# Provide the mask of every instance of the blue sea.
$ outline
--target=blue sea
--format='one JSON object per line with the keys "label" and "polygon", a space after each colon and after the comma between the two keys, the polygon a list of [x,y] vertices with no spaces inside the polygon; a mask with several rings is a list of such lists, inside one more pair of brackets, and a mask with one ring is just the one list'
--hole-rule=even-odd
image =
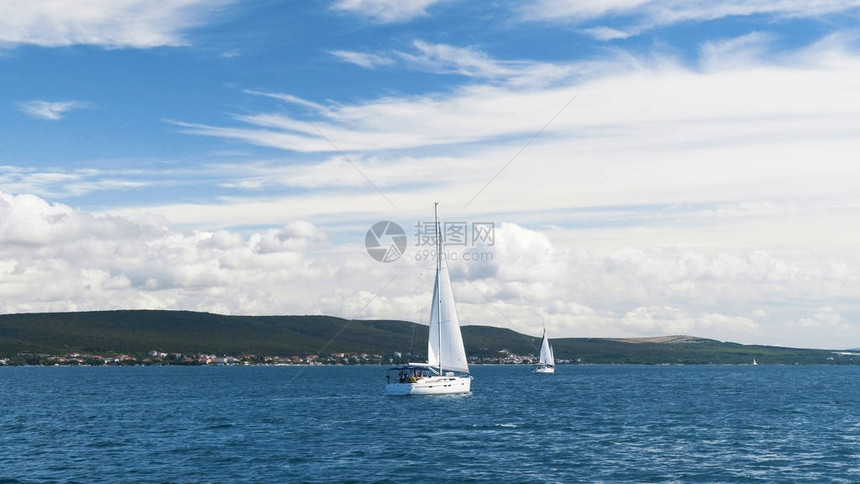
{"label": "blue sea", "polygon": [[240,482],[353,482],[368,483],[463,482],[829,482],[860,483],[860,367],[826,366],[604,366],[560,366],[555,375],[534,375],[526,366],[475,366],[471,395],[439,397],[392,397],[384,395],[385,367],[0,367],[0,483],[174,482],[179,483]]}

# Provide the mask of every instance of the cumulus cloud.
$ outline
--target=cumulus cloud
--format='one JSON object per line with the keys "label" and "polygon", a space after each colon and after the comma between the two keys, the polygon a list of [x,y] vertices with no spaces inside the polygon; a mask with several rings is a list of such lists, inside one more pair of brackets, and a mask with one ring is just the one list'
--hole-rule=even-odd
{"label": "cumulus cloud", "polygon": [[261,253],[266,253],[296,251],[304,251],[312,244],[324,243],[325,239],[325,234],[313,225],[307,222],[301,221],[294,222],[277,230],[271,229],[261,234],[256,234],[251,237],[251,244],[255,249]]}
{"label": "cumulus cloud", "polygon": [[657,284],[665,285],[684,280],[690,280],[703,282],[715,280],[725,281],[738,280],[785,284],[802,277],[802,269],[761,250],[753,251],[744,257],[723,253],[708,256],[699,252],[680,250],[669,248],[652,248],[647,251],[642,249],[626,248],[611,255],[605,262],[608,273],[620,273],[640,279],[651,279]]}
{"label": "cumulus cloud", "polygon": [[44,47],[54,47],[74,45],[95,45],[110,48],[147,48],[187,44],[184,34],[190,29],[204,23],[223,6],[230,2],[226,0],[205,1],[201,0],[59,0],[35,2],[26,0],[5,0],[3,7],[3,14],[0,18],[0,45],[36,45]]}
{"label": "cumulus cloud", "polygon": [[24,113],[35,118],[55,121],[62,119],[64,115],[68,112],[89,107],[89,103],[78,101],[62,101],[52,102],[40,100],[33,100],[19,103],[19,109]]}
{"label": "cumulus cloud", "polygon": [[[296,217],[277,228],[250,230],[176,230],[166,219],[143,215],[95,214],[30,195],[0,194],[0,312],[147,308],[187,309],[239,314],[328,314],[345,317],[404,319],[426,323],[431,299],[433,264],[419,257],[412,230],[406,255],[393,263],[382,264],[369,257],[362,243],[369,223],[321,227]],[[783,260],[795,250],[776,255],[759,250],[732,253],[705,249],[639,245],[612,251],[589,249],[585,238],[560,250],[553,235],[501,220],[496,226],[492,245],[486,240],[472,247],[448,246],[450,268],[462,323],[498,326],[537,336],[544,324],[554,336],[631,337],[682,333],[731,341],[834,346],[821,328],[837,329],[844,338],[859,332],[847,315],[858,309],[846,304],[860,288],[856,265],[812,254],[805,259]],[[492,256],[473,259],[462,254],[487,252]],[[782,330],[791,321],[791,335]]]}
{"label": "cumulus cloud", "polygon": [[736,336],[743,335],[747,337],[756,334],[759,327],[755,321],[744,317],[726,315],[717,313],[696,314],[680,308],[668,306],[650,306],[646,307],[638,307],[627,312],[621,320],[622,324],[637,333],[652,336],[672,334],[682,335],[731,335]]}
{"label": "cumulus cloud", "polygon": [[[216,300],[219,308],[235,312],[270,312],[279,306],[302,305],[302,285],[311,281],[325,268],[310,269],[299,254],[315,244],[326,244],[324,233],[307,222],[297,221],[281,228],[244,236],[234,232],[174,231],[162,220],[91,214],[33,196],[0,193],[0,267],[2,274],[0,310],[5,312],[86,309],[105,309],[149,307],[183,309],[212,309]],[[292,285],[297,298],[290,301],[273,302],[284,285]],[[303,310],[314,312],[314,304],[308,301]],[[229,303],[219,300],[222,295]]]}
{"label": "cumulus cloud", "polygon": [[826,306],[817,309],[811,316],[803,317],[792,323],[791,326],[798,327],[827,330],[838,329],[846,329],[848,321],[833,308],[834,307]]}
{"label": "cumulus cloud", "polygon": [[501,223],[495,230],[495,242],[492,247],[494,256],[493,261],[495,277],[501,281],[531,283],[538,282],[551,283],[558,267],[555,258],[555,250],[546,235],[536,231],[527,229],[513,223]]}
{"label": "cumulus cloud", "polygon": [[627,313],[622,320],[623,324],[641,333],[648,335],[677,334],[689,334],[694,326],[694,320],[683,311],[677,308],[666,306],[653,306],[651,307],[639,307],[632,310]]}

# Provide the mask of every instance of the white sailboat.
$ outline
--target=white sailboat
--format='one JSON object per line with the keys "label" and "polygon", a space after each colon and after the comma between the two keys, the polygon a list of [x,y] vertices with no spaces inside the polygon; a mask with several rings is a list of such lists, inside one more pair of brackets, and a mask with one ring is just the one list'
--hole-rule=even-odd
{"label": "white sailboat", "polygon": [[752,365],[754,366],[758,366],[758,364],[755,358],[753,358],[753,360]]}
{"label": "white sailboat", "polygon": [[534,373],[553,374],[555,365],[553,351],[546,334],[546,329],[544,326],[544,331],[541,346],[539,359],[538,363],[534,369]]}
{"label": "white sailboat", "polygon": [[438,218],[438,202],[434,208],[436,224],[436,273],[431,310],[428,344],[428,363],[412,363],[390,369],[387,377],[386,392],[390,395],[435,395],[469,393],[472,378],[468,366],[453,295],[447,264],[441,257],[443,247]]}

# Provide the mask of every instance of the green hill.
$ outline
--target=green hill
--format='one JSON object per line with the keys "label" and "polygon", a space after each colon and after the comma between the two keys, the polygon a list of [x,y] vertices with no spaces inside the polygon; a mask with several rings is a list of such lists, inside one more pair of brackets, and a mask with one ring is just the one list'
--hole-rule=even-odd
{"label": "green hill", "polygon": [[[22,354],[66,354],[74,352],[97,354],[121,353],[140,356],[152,350],[189,354],[202,353],[238,355],[245,354],[280,356],[341,353],[363,353],[389,355],[394,352],[411,353],[416,361],[426,353],[427,337],[426,326],[404,321],[376,320],[348,320],[326,316],[230,316],[184,311],[123,310],[113,311],[0,315],[0,358],[14,358]],[[749,364],[754,357],[762,364],[823,364],[860,362],[860,357],[836,354],[831,351],[743,345],[689,337],[667,337],[634,339],[567,338],[552,340],[557,359],[584,363],[701,364]],[[538,352],[539,339],[506,329],[483,326],[466,326],[462,328],[467,355],[487,359],[507,354],[532,355]]]}

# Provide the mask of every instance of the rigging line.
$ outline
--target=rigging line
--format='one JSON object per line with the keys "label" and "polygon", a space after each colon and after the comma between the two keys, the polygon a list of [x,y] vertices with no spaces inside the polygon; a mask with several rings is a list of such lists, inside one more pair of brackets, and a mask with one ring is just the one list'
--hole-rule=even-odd
{"label": "rigging line", "polygon": [[579,94],[578,92],[540,129],[505,165],[460,209],[460,214],[492,183],[537,137],[574,101]]}
{"label": "rigging line", "polygon": [[398,213],[402,213],[399,208],[395,205],[367,175],[359,169],[357,165],[328,137],[321,131],[315,123],[308,121],[308,122],[317,132],[324,139],[359,173]]}
{"label": "rigging line", "polygon": [[[382,294],[385,289],[396,279],[399,277],[402,271],[396,273],[394,277],[389,280],[368,302],[333,335],[326,344],[319,349],[317,353],[322,354],[343,332],[378,296]],[[287,381],[287,385],[291,384],[294,380],[304,372],[304,368],[303,368]]]}

